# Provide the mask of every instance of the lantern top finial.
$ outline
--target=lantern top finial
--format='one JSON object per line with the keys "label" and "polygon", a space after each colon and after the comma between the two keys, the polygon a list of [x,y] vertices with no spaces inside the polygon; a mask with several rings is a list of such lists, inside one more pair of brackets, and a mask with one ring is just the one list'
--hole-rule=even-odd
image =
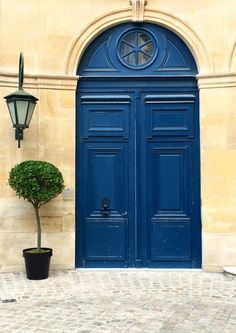
{"label": "lantern top finial", "polygon": [[20,53],[19,64],[19,86],[18,84],[19,90],[23,90],[23,86],[24,74],[24,57],[22,52]]}

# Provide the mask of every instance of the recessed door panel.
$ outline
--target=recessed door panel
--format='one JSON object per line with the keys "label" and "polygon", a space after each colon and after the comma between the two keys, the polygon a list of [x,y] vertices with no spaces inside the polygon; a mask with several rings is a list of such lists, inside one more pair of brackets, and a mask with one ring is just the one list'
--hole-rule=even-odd
{"label": "recessed door panel", "polygon": [[145,98],[145,107],[148,114],[146,125],[147,127],[147,134],[149,137],[164,136],[194,136],[194,118],[195,96],[191,94],[180,94],[178,95],[147,95]]}
{"label": "recessed door panel", "polygon": [[151,266],[158,262],[159,268],[162,262],[168,262],[170,267],[171,262],[191,261],[191,225],[190,220],[183,221],[177,220],[176,221],[172,220],[161,221],[155,220],[152,221],[150,231],[151,235],[150,254],[150,258]]}
{"label": "recessed door panel", "polygon": [[85,150],[86,162],[85,166],[87,170],[86,176],[88,204],[87,205],[87,216],[100,216],[101,210],[101,202],[103,198],[107,198],[110,200],[109,207],[109,213],[120,215],[124,209],[124,203],[126,195],[127,177],[127,172],[124,164],[127,162],[127,151],[126,144],[114,143],[89,143],[85,145]]}
{"label": "recessed door panel", "polygon": [[188,181],[188,174],[192,171],[189,170],[191,150],[191,143],[185,142],[181,143],[167,142],[150,142],[149,145],[148,161],[149,167],[149,185],[152,190],[149,193],[149,199],[152,204],[152,216],[160,217],[171,216],[187,216],[188,212],[188,193],[191,193],[190,188],[191,182]]}
{"label": "recessed door panel", "polygon": [[83,133],[83,138],[94,137],[129,137],[129,129],[130,107],[130,96],[126,95],[96,95],[92,96],[88,95],[84,95],[81,99],[81,115],[83,119],[82,125]]}
{"label": "recessed door panel", "polygon": [[149,186],[148,197],[149,206],[148,211],[148,237],[150,241],[150,245],[148,253],[148,261],[150,266],[161,265],[162,262],[173,262],[190,261],[192,256],[191,252],[192,236],[193,213],[192,208],[192,153],[192,142],[148,142],[149,149],[148,158],[148,182]]}
{"label": "recessed door panel", "polygon": [[92,261],[118,261],[125,261],[127,258],[127,226],[124,218],[108,218],[104,219],[98,218],[86,218],[86,255],[85,260]]}

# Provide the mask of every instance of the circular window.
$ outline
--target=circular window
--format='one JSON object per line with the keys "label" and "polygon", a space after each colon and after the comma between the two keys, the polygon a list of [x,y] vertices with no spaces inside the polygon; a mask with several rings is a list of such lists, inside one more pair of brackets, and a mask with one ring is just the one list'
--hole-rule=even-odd
{"label": "circular window", "polygon": [[121,36],[118,45],[118,55],[123,64],[130,67],[135,68],[142,68],[150,64],[154,60],[157,50],[156,44],[152,35],[146,31],[140,30],[133,30]]}

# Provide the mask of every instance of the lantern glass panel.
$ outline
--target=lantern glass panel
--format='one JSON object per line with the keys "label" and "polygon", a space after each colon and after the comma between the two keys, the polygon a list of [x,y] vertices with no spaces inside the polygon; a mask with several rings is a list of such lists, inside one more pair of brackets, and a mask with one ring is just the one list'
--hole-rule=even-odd
{"label": "lantern glass panel", "polygon": [[10,101],[12,102],[8,102],[8,107],[10,114],[13,125],[16,125],[16,121],[15,110],[15,106],[14,101]]}
{"label": "lantern glass panel", "polygon": [[35,103],[29,102],[29,106],[26,122],[26,126],[29,126],[32,116],[35,106]]}
{"label": "lantern glass panel", "polygon": [[17,107],[18,123],[19,126],[23,126],[25,125],[26,115],[27,117],[28,106],[29,102],[27,101],[21,100],[17,100],[16,103]]}

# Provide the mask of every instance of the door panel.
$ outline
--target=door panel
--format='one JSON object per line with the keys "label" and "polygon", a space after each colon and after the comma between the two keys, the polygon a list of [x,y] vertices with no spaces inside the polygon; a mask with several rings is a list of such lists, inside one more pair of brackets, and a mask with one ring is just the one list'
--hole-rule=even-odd
{"label": "door panel", "polygon": [[[148,167],[148,185],[149,189],[148,194],[148,230],[150,242],[149,255],[148,261],[151,266],[155,266],[155,260],[158,261],[174,262],[191,260],[191,244],[192,234],[191,230],[192,222],[192,202],[191,198],[192,190],[192,169],[191,154],[192,142],[148,142],[148,157],[147,161]],[[157,262],[158,267],[160,263]]]}
{"label": "door panel", "polygon": [[119,137],[119,136],[129,138],[129,128],[130,106],[130,96],[126,95],[95,95],[93,96],[87,95],[81,97],[82,107],[82,114],[83,120],[82,124],[83,128],[83,134],[84,138],[93,137]]}
{"label": "door panel", "polygon": [[172,265],[174,263],[191,260],[191,225],[190,220],[186,219],[186,221],[181,221],[177,218],[175,222],[174,219],[161,220],[159,219],[157,220],[155,219],[151,221],[151,226],[150,231],[151,235],[150,254],[150,267],[156,266],[161,267],[161,262],[173,262],[163,266],[172,267],[176,267]]}
{"label": "door panel", "polygon": [[128,156],[127,155],[127,145],[120,143],[89,143],[85,145],[85,154],[86,158],[85,167],[87,171],[86,177],[87,189],[86,197],[88,198],[87,210],[88,208],[87,214],[89,217],[93,216],[100,217],[101,213],[101,201],[104,197],[110,199],[109,213],[113,215],[120,216],[125,207],[124,202],[126,201],[127,193],[127,173],[126,165]]}
{"label": "door panel", "polygon": [[148,180],[150,191],[148,191],[149,197],[148,201],[152,203],[152,216],[159,217],[179,216],[182,217],[188,216],[188,194],[191,193],[191,182],[188,181],[191,170],[189,167],[191,163],[190,156],[191,143],[183,142],[178,143],[172,142],[151,142],[148,144],[149,148],[148,160],[149,170],[149,180]]}
{"label": "door panel", "polygon": [[147,128],[147,133],[148,137],[163,136],[193,136],[194,128],[194,105],[195,96],[191,94],[181,94],[177,95],[149,95],[145,96],[145,108],[147,115],[147,120],[146,124]]}
{"label": "door panel", "polygon": [[127,226],[124,218],[108,218],[104,219],[100,218],[86,218],[86,255],[85,260],[94,261],[103,261],[118,260],[125,261],[127,258]]}

